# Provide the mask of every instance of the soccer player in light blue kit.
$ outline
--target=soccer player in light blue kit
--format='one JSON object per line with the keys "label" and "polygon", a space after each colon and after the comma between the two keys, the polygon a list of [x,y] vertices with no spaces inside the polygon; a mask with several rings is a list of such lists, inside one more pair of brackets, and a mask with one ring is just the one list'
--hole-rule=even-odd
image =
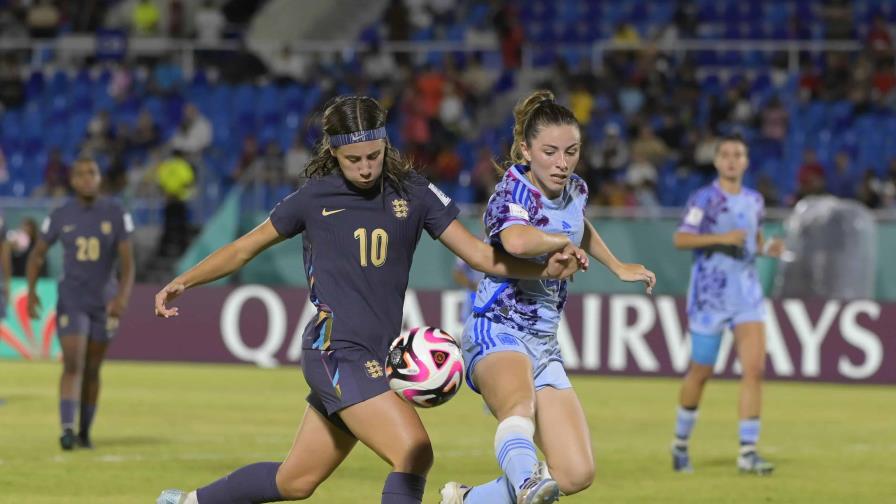
{"label": "soccer player in light blue kit", "polygon": [[[594,465],[589,428],[582,407],[566,375],[556,334],[567,294],[567,281],[532,281],[487,275],[479,284],[471,316],[466,322],[462,342],[469,386],[481,395],[498,422],[494,445],[496,457],[504,474],[494,481],[471,488],[454,481],[441,488],[442,504],[542,504],[556,501],[561,493],[572,494],[585,490],[593,481]],[[484,220],[488,242],[516,256],[538,260],[544,255],[572,244],[585,262],[584,251],[600,261],[624,281],[645,281],[649,293],[655,282],[654,274],[641,265],[622,263],[612,255],[592,225],[583,217],[588,193],[585,182],[573,173],[580,155],[581,139],[579,126],[570,110],[554,102],[552,93],[538,90],[515,107],[514,141],[508,166],[489,201]],[[537,461],[536,443],[546,456],[546,465]]]}
{"label": "soccer player in light blue kit", "polygon": [[692,472],[688,448],[688,442],[697,417],[697,410],[704,386],[713,372],[724,328],[733,328],[738,356],[743,369],[739,405],[739,425],[740,447],[737,466],[741,472],[770,474],[775,466],[758,455],[756,447],[760,430],[761,385],[766,351],[765,346],[763,294],[756,272],[755,259],[761,253],[776,257],[781,254],[783,243],[779,240],[764,241],[760,226],[764,210],[763,198],[758,192],[742,186],[742,179],[748,165],[747,147],[740,137],[728,137],[719,142],[714,162],[719,175],[715,182],[696,191],[690,198],[681,224],[673,239],[677,248],[695,250],[687,303],[687,311],[692,344],[692,362],[681,388],[672,453],[674,471]]}

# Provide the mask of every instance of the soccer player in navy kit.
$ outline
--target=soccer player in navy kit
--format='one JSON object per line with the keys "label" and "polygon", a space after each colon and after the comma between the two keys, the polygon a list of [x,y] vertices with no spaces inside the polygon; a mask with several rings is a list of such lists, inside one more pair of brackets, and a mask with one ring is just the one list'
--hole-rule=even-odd
{"label": "soccer player in navy kit", "polygon": [[[97,164],[89,159],[79,159],[73,167],[70,181],[76,196],[54,211],[44,220],[38,240],[28,259],[26,270],[28,285],[28,311],[31,318],[37,318],[41,305],[35,287],[49,247],[58,240],[63,244],[63,274],[58,286],[57,321],[59,339],[63,354],[64,369],[60,381],[59,413],[62,428],[61,445],[64,450],[71,450],[77,444],[91,448],[90,429],[96,410],[100,386],[99,371],[107,348],[121,316],[126,308],[134,280],[133,254],[129,237],[133,229],[131,217],[113,200],[99,196],[101,177]],[[120,263],[117,292],[110,296],[112,277],[118,259]],[[80,410],[78,437],[74,432],[74,416]]]}
{"label": "soccer player in navy kit", "polygon": [[764,240],[760,225],[765,210],[762,194],[741,185],[748,165],[747,146],[740,137],[727,137],[718,144],[714,163],[719,175],[715,182],[697,190],[689,199],[683,220],[674,237],[677,248],[695,250],[687,303],[688,320],[692,346],[691,365],[682,383],[676,416],[675,437],[672,446],[673,469],[678,472],[692,472],[688,447],[688,442],[697,417],[697,409],[706,383],[712,374],[725,327],[733,329],[738,356],[743,369],[739,405],[739,427],[740,449],[736,464],[742,473],[770,474],[775,467],[757,453],[760,425],[761,387],[766,351],[765,345],[763,291],[758,279],[755,263],[759,254],[779,257],[784,245],[779,239]]}
{"label": "soccer player in navy kit", "polygon": [[166,286],[156,297],[156,314],[166,317],[178,315],[177,308],[166,306],[186,289],[232,274],[265,248],[302,233],[304,262],[312,301],[319,311],[303,334],[302,370],[311,389],[304,417],[286,461],[250,464],[194,492],[164,490],[156,502],[163,504],[255,503],[308,498],[348,455],[359,439],[393,467],[383,487],[382,504],[420,504],[427,474],[433,460],[431,444],[415,409],[390,391],[384,368],[389,343],[400,333],[403,303],[413,254],[423,230],[480,271],[531,278],[566,278],[578,269],[582,255],[572,247],[560,247],[546,265],[520,261],[498,251],[475,238],[456,219],[458,209],[447,196],[415,171],[386,140],[384,108],[367,96],[335,98],[323,114],[324,142],[305,169],[310,181],[275,207],[269,219],[241,238],[215,252]]}

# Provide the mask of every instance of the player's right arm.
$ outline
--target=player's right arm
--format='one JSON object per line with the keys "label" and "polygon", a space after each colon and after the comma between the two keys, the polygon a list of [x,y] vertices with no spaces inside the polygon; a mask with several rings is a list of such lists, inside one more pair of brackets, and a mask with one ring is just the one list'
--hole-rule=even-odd
{"label": "player's right arm", "polygon": [[564,234],[547,233],[527,224],[514,224],[500,231],[500,240],[505,250],[515,256],[525,258],[533,258],[562,249],[571,243],[568,237]]}
{"label": "player's right arm", "polygon": [[445,246],[475,269],[491,275],[509,278],[532,279],[543,279],[547,278],[566,279],[579,270],[580,265],[586,269],[587,260],[582,251],[571,244],[550,256],[548,263],[542,264],[514,257],[491,246],[476,238],[458,220],[453,220],[438,238]]}
{"label": "player's right arm", "polygon": [[59,234],[59,220],[55,211],[44,219],[40,229],[40,233],[34,247],[27,258],[26,267],[26,277],[28,290],[27,303],[27,310],[30,318],[37,319],[40,315],[41,303],[36,291],[36,286],[37,280],[46,260],[46,255],[49,248],[56,240]]}
{"label": "player's right arm", "polygon": [[155,315],[167,318],[178,315],[178,308],[166,306],[187,289],[207,283],[229,275],[238,270],[267,248],[286,239],[277,232],[269,218],[254,229],[236,240],[218,249],[194,266],[174,279],[155,296]]}
{"label": "player's right arm", "polygon": [[675,247],[681,249],[690,249],[703,248],[718,245],[730,245],[740,247],[744,246],[747,233],[743,230],[734,230],[726,233],[710,234],[703,234],[680,231],[675,232],[673,240]]}

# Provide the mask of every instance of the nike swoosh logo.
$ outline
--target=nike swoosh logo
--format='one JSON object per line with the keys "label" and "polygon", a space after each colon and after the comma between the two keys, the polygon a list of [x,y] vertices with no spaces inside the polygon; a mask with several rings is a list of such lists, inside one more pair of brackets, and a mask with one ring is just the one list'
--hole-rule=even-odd
{"label": "nike swoosh logo", "polygon": [[65,233],[69,232],[73,230],[75,226],[71,225],[67,226],[63,226],[62,231]]}
{"label": "nike swoosh logo", "polygon": [[329,210],[329,211],[325,208],[323,209],[322,210],[322,214],[323,216],[327,216],[344,211],[346,209]]}

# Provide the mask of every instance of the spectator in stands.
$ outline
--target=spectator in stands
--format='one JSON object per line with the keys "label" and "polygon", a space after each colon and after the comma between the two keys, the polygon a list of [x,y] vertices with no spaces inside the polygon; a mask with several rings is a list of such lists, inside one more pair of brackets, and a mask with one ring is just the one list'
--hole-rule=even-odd
{"label": "spectator in stands", "polygon": [[4,37],[8,37],[11,39],[20,38],[24,38],[28,36],[28,31],[16,14],[15,9],[11,8],[0,9],[0,33],[2,33]]}
{"label": "spectator in stands", "polygon": [[694,147],[693,159],[695,167],[700,174],[707,178],[715,177],[716,171],[714,164],[714,160],[719,140],[712,129],[704,129],[698,137]]}
{"label": "spectator in stands", "polygon": [[612,38],[612,42],[618,44],[623,44],[627,45],[634,44],[641,44],[641,38],[639,33],[635,27],[626,22],[621,22],[616,25]]}
{"label": "spectator in stands", "polygon": [[880,54],[889,52],[893,47],[891,31],[890,27],[887,23],[886,17],[879,12],[874,15],[871,26],[866,37],[866,44],[869,49],[874,52]]}
{"label": "spectator in stands", "polygon": [[403,0],[391,0],[384,14],[384,19],[387,25],[388,39],[394,41],[404,41],[409,39],[410,31],[410,22],[408,10]]}
{"label": "spectator in stands", "polygon": [[245,185],[258,181],[261,177],[262,170],[260,156],[260,150],[256,136],[250,135],[243,138],[242,148],[240,154],[234,167],[231,171],[230,177],[233,182]]}
{"label": "spectator in stands", "polygon": [[285,173],[285,163],[284,154],[278,142],[271,139],[265,146],[264,153],[261,159],[261,172],[260,179],[270,187],[275,187],[285,182],[286,178]]}
{"label": "spectator in stands", "polygon": [[781,201],[779,197],[778,189],[773,178],[766,174],[761,174],[757,184],[757,191],[763,196],[766,207],[777,207],[781,205]]}
{"label": "spectator in stands", "polygon": [[643,161],[647,162],[654,166],[660,166],[666,162],[672,153],[669,148],[660,138],[656,136],[652,127],[645,123],[640,126],[638,136],[632,143],[632,159],[636,157]]}
{"label": "spectator in stands", "polygon": [[797,184],[796,199],[799,200],[806,196],[821,194],[825,193],[825,172],[824,168],[818,160],[815,149],[806,149],[803,154],[803,163],[798,172],[797,179]]}
{"label": "spectator in stands", "polygon": [[392,53],[383,50],[379,41],[373,41],[370,46],[369,51],[362,56],[362,62],[363,74],[375,84],[380,85],[394,78],[398,71],[398,66],[395,58]]}
{"label": "spectator in stands", "polygon": [[35,189],[35,196],[63,197],[69,192],[69,170],[62,157],[62,152],[60,148],[54,146],[49,155],[44,170],[44,177],[43,184]]}
{"label": "spectator in stands", "polygon": [[132,16],[132,26],[135,35],[155,35],[159,32],[160,14],[160,10],[153,0],[138,0],[138,3],[135,5]]}
{"label": "spectator in stands", "polygon": [[588,142],[587,158],[589,170],[586,176],[587,182],[596,195],[595,189],[609,179],[617,179],[629,162],[629,149],[621,134],[621,128],[616,124],[611,122],[606,124],[604,128],[604,135],[600,142]]}
{"label": "spectator in stands", "polygon": [[799,80],[800,102],[804,103],[818,99],[821,94],[823,84],[820,72],[811,60],[807,59],[804,63]]}
{"label": "spectator in stands", "polygon": [[142,158],[152,149],[161,144],[161,136],[159,128],[154,119],[151,113],[148,109],[142,109],[138,115],[135,126],[130,139],[130,148],[134,150],[137,156]]}
{"label": "spectator in stands", "polygon": [[592,109],[594,105],[594,97],[587,87],[584,82],[579,81],[574,84],[570,97],[570,108],[579,124],[589,124],[591,120]]}
{"label": "spectator in stands", "polygon": [[661,117],[661,123],[659,128],[656,133],[657,137],[661,139],[670,149],[677,151],[681,150],[686,130],[682,122],[681,115],[678,110],[673,110],[669,109],[664,112]]}
{"label": "spectator in stands", "polygon": [[821,18],[824,22],[824,34],[826,39],[831,40],[844,40],[853,39],[854,19],[851,4],[851,0],[827,0],[819,6],[819,13]]}
{"label": "spectator in stands", "polygon": [[202,5],[196,11],[194,17],[194,23],[197,42],[204,44],[216,44],[221,41],[223,32],[226,26],[226,20],[220,9],[216,7],[213,0],[205,0]]}
{"label": "spectator in stands", "polygon": [[185,34],[184,19],[184,11],[183,0],[167,0],[168,12],[167,19],[168,23],[167,34],[173,38],[183,38]]}
{"label": "spectator in stands", "polygon": [[446,80],[443,85],[443,95],[440,103],[438,119],[445,130],[449,133],[452,138],[450,140],[456,139],[466,132],[468,135],[472,126],[467,116],[464,102],[454,82]]}
{"label": "spectator in stands", "polygon": [[300,134],[296,134],[292,144],[286,155],[285,168],[287,183],[296,188],[301,186],[306,178],[305,175],[305,166],[311,158],[311,153],[305,144]]}
{"label": "spectator in stands", "polygon": [[873,169],[869,169],[865,171],[862,181],[857,190],[856,198],[867,207],[871,209],[876,209],[880,207],[882,202],[882,195],[883,183],[876,175]]}
{"label": "spectator in stands", "polygon": [[[476,160],[472,170],[471,179],[474,191],[474,201],[478,203],[485,203],[494,191],[495,187],[499,180],[492,154],[488,147],[481,147],[478,151]],[[507,151],[504,148],[501,152]]]}
{"label": "spectator in stands", "polygon": [[873,89],[875,96],[875,101],[885,105],[891,105],[894,101],[894,89],[896,89],[896,71],[894,71],[894,63],[891,57],[883,60],[878,64],[878,68],[872,79],[873,85]]}
{"label": "spectator in stands", "polygon": [[733,125],[742,126],[749,126],[753,123],[755,114],[752,104],[750,100],[748,91],[740,87],[736,87],[729,90],[729,96],[728,100],[731,105],[730,114],[728,119]]}
{"label": "spectator in stands", "polygon": [[31,37],[38,38],[52,38],[57,35],[61,19],[60,11],[52,1],[48,0],[39,0],[32,4],[27,13],[27,23],[29,31]]}
{"label": "spectator in stands", "polygon": [[87,126],[87,136],[83,148],[91,151],[97,155],[102,154],[106,154],[111,147],[111,143],[114,137],[113,125],[108,111],[104,109],[94,116],[89,122]]}
{"label": "spectator in stands", "polygon": [[14,56],[11,55],[7,58],[0,57],[0,112],[8,108],[17,108],[24,104],[26,96],[25,93],[25,86],[19,73],[19,68]]}
{"label": "spectator in stands", "polygon": [[213,136],[213,129],[211,124],[207,118],[203,116],[195,105],[189,103],[184,106],[182,121],[170,142],[171,147],[182,152],[188,159],[192,159],[202,154],[207,147],[211,144]]}
{"label": "spectator in stands", "polygon": [[436,156],[433,164],[434,172],[430,178],[437,181],[446,182],[453,182],[457,181],[462,167],[462,161],[457,152],[456,145],[449,144],[439,150]]}
{"label": "spectator in stands", "polygon": [[175,150],[172,155],[158,166],[156,173],[156,180],[166,199],[164,213],[163,230],[159,247],[159,255],[165,257],[176,257],[182,254],[186,247],[189,237],[189,226],[187,202],[192,196],[195,177],[193,168],[184,156],[182,152]]}
{"label": "spectator in stands", "polygon": [[311,58],[306,54],[299,52],[294,52],[289,44],[284,44],[281,50],[270,62],[270,70],[277,80],[278,84],[285,84],[297,82],[306,82],[312,62]]}
{"label": "spectator in stands", "polygon": [[524,34],[523,29],[519,21],[515,7],[509,1],[501,4],[493,16],[492,21],[499,39],[504,69],[518,69],[522,61],[522,47],[524,40]]}
{"label": "spectator in stands", "polygon": [[463,86],[469,94],[472,100],[472,105],[477,108],[481,105],[485,104],[489,99],[496,80],[495,74],[484,67],[482,63],[482,53],[477,52],[472,55],[461,74],[460,79]]}
{"label": "spectator in stands", "polygon": [[847,151],[841,150],[835,155],[834,166],[828,175],[827,180],[827,184],[828,192],[837,197],[851,199],[855,197],[856,193],[856,180],[852,172],[850,155]]}
{"label": "spectator in stands", "polygon": [[788,114],[780,99],[776,95],[763,109],[761,115],[761,133],[762,137],[780,147],[785,139],[787,134],[788,126]]}
{"label": "spectator in stands", "polygon": [[646,183],[655,184],[657,180],[657,171],[656,167],[647,156],[645,152],[637,150],[633,150],[632,157],[632,161],[628,168],[626,175],[626,181],[630,187],[637,189],[642,187]]}
{"label": "spectator in stands", "polygon": [[881,206],[884,208],[896,209],[896,159],[892,159],[890,163],[888,174],[881,182],[879,193],[881,196]]}

